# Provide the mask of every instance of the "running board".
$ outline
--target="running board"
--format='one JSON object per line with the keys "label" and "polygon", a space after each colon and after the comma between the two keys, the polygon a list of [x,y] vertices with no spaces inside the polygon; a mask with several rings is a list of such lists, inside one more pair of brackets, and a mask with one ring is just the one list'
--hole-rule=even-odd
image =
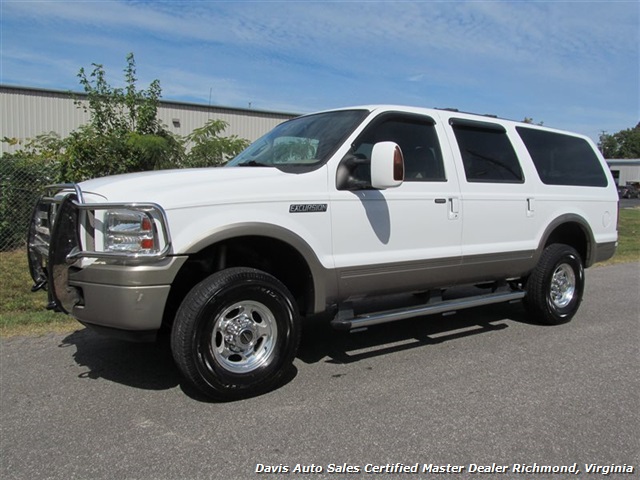
{"label": "running board", "polygon": [[525,291],[513,291],[488,294],[451,300],[441,301],[434,303],[415,306],[407,308],[396,309],[354,316],[352,309],[340,310],[336,316],[331,322],[332,327],[341,330],[351,330],[364,327],[421,316],[437,314],[451,314],[463,309],[505,302],[516,302],[525,296]]}

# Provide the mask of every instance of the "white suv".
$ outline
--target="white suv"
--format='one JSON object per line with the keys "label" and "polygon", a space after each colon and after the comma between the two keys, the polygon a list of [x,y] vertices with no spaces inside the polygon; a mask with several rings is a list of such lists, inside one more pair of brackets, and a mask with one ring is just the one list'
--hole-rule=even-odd
{"label": "white suv", "polygon": [[[51,308],[71,314],[84,324],[120,336],[152,339],[160,329],[170,330],[174,359],[188,381],[209,396],[227,399],[253,395],[277,384],[295,356],[305,316],[326,314],[335,328],[352,329],[406,318],[519,299],[538,322],[553,324],[569,321],[578,309],[584,289],[584,268],[615,254],[618,192],[602,157],[587,137],[532,125],[454,111],[387,106],[341,109],[303,116],[279,125],[222,168],[146,172],[49,187],[36,207],[29,233],[29,260],[35,288],[48,287]],[[401,309],[370,311],[371,297],[420,292]],[[446,295],[453,287],[480,284],[477,295],[451,299]]]}

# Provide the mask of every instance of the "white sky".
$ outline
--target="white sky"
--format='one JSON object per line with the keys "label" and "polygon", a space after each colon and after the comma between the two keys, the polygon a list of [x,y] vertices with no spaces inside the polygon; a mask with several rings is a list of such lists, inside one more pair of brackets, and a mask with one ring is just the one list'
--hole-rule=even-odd
{"label": "white sky", "polygon": [[335,107],[380,103],[454,108],[521,120],[526,116],[546,125],[581,132],[596,139],[603,129],[610,133],[635,126],[640,119],[639,47],[640,1],[258,1],[57,1],[1,0],[0,84],[81,91],[76,75],[81,66],[90,72],[92,63],[103,64],[112,85],[122,85],[126,54],[135,53],[140,88],[146,88],[151,80],[160,79],[164,99],[204,103],[225,106],[303,113]]}

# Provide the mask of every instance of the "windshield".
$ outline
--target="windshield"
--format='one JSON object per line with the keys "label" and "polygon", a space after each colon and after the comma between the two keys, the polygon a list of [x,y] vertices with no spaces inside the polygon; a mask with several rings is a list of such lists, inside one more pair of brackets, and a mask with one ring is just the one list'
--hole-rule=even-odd
{"label": "windshield", "polygon": [[363,110],[344,110],[317,114],[299,117],[281,124],[253,143],[245,150],[227,164],[227,166],[265,166],[284,167],[293,166],[312,167],[321,164],[329,158],[360,122],[368,112]]}

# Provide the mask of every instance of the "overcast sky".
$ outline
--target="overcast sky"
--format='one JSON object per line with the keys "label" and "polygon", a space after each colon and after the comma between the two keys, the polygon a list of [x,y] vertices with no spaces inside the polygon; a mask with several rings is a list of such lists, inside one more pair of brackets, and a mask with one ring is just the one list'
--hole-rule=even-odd
{"label": "overcast sky", "polygon": [[111,85],[122,85],[126,54],[135,53],[140,88],[146,88],[151,80],[159,78],[165,99],[235,107],[302,113],[342,106],[382,103],[455,108],[520,120],[528,116],[549,126],[576,131],[596,139],[602,129],[611,133],[635,126],[640,119],[639,47],[640,1],[207,1],[1,1],[0,84],[81,91],[76,75],[81,66],[90,71],[92,63],[104,64]]}

